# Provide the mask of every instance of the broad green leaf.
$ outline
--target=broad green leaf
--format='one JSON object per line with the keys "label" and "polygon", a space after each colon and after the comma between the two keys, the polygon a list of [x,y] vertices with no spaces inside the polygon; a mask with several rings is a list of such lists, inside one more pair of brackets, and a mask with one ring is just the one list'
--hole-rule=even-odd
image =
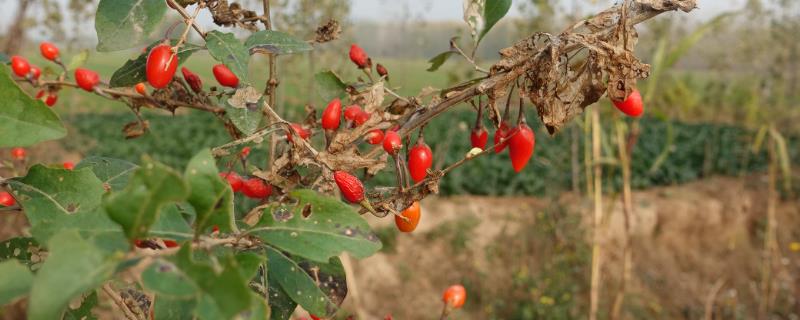
{"label": "broad green leaf", "polygon": [[330,101],[337,97],[341,98],[345,94],[345,90],[347,86],[335,72],[330,70],[328,71],[320,72],[315,74],[315,82],[317,86],[317,90],[323,101]]}
{"label": "broad green leaf", "polygon": [[193,232],[194,232],[188,222],[184,218],[178,205],[170,204],[163,208],[156,221],[151,227],[149,233],[150,236],[181,241],[193,238]]}
{"label": "broad green leaf", "polygon": [[66,230],[53,236],[48,245],[50,252],[48,257],[37,274],[32,284],[28,314],[30,320],[45,320],[60,319],[64,310],[72,299],[90,290],[98,287],[111,277],[120,259],[120,255],[109,255],[81,237],[76,230]]}
{"label": "broad green leaf", "polygon": [[229,232],[236,229],[233,207],[233,192],[229,185],[220,178],[215,161],[209,149],[205,149],[190,160],[185,172],[184,176],[191,188],[191,193],[187,201],[194,207],[196,213],[195,226],[195,232],[198,234],[217,224],[222,232]]}
{"label": "broad green leaf", "polygon": [[268,30],[263,30],[252,34],[245,42],[245,47],[247,47],[251,55],[257,53],[290,54],[314,50],[312,46],[306,42],[295,38],[289,34],[278,31]]}
{"label": "broad green leaf", "polygon": [[485,0],[484,12],[483,13],[484,20],[484,25],[480,32],[480,34],[477,41],[480,42],[485,35],[490,31],[495,24],[507,14],[512,4],[512,0]]}
{"label": "broad green leaf", "polygon": [[20,202],[31,225],[31,234],[41,243],[46,243],[53,234],[63,228],[65,219],[76,217],[87,212],[91,212],[98,208],[104,190],[101,182],[89,168],[71,170],[51,168],[40,165],[34,165],[25,177],[10,180],[9,184]]}
{"label": "broad green leaf", "polygon": [[42,259],[41,254],[42,250],[34,238],[24,237],[17,237],[0,242],[0,261],[4,261],[12,259],[16,260],[25,265],[30,269],[34,270],[33,266],[37,263],[40,263]]}
{"label": "broad green leaf", "polygon": [[102,157],[87,157],[78,164],[75,169],[81,169],[85,167],[89,167],[93,171],[95,175],[103,184],[105,189],[106,185],[111,191],[118,191],[125,187],[129,181],[130,177],[137,167],[136,165],[124,160]]}
{"label": "broad green leaf", "polygon": [[213,260],[213,264],[209,261],[196,261],[192,256],[191,248],[184,246],[175,258],[175,264],[200,290],[199,297],[198,310],[209,310],[209,312],[218,313],[225,319],[231,318],[237,314],[248,309],[251,305],[250,290],[247,285],[249,279],[244,278],[240,272],[236,259],[231,255],[223,256]]}
{"label": "broad green leaf", "polygon": [[[110,82],[110,87],[126,87],[133,86],[141,82],[146,82],[146,63],[148,55],[151,49],[157,45],[161,44],[161,40],[148,46],[144,53],[140,54],[136,59],[129,60],[112,75]],[[183,63],[195,52],[204,49],[200,46],[188,43],[184,43],[178,50],[176,56],[177,56],[179,65]],[[171,45],[177,44],[178,40],[173,38],[171,41]]]}
{"label": "broad green leaf", "polygon": [[432,58],[427,62],[431,64],[430,67],[426,70],[429,72],[433,72],[439,69],[452,55],[458,53],[454,51],[446,51],[439,54]]}
{"label": "broad green leaf", "polygon": [[30,270],[25,266],[16,260],[9,260],[7,261],[0,262],[0,306],[5,305],[19,298],[28,294],[33,280],[33,276]]}
{"label": "broad green leaf", "polygon": [[[290,193],[291,197],[297,201],[293,204],[277,204],[265,209],[261,220],[256,227],[248,231],[268,244],[290,253],[320,262],[327,262],[331,257],[336,256],[345,251],[358,258],[368,257],[378,251],[381,247],[381,243],[377,236],[371,231],[368,224],[352,207],[335,198],[323,195],[311,190],[297,190]],[[311,214],[304,218],[304,209]]]}
{"label": "broad green leaf", "polygon": [[20,89],[10,76],[7,67],[0,65],[0,101],[4,104],[0,108],[0,141],[0,148],[32,145],[43,141],[59,139],[66,135],[66,130],[57,115],[41,101],[33,99]]}
{"label": "broad green leaf", "polygon": [[196,307],[197,303],[196,299],[192,298],[185,299],[177,298],[161,295],[157,295],[154,302],[155,303],[154,310],[155,319],[162,320],[179,320],[192,319],[194,310]]}
{"label": "broad green leaf", "polygon": [[212,57],[226,65],[241,81],[245,81],[247,78],[248,65],[250,56],[247,48],[231,33],[225,33],[214,30],[206,34],[206,46]]}
{"label": "broad green leaf", "polygon": [[89,320],[98,319],[92,314],[92,310],[98,303],[97,291],[93,291],[93,292],[84,298],[81,304],[78,308],[74,309],[68,308],[64,315],[63,320]]}
{"label": "broad green leaf", "polygon": [[130,48],[137,45],[146,39],[159,25],[167,9],[165,1],[161,0],[101,0],[98,5],[95,17],[95,29],[97,33],[98,41],[97,50],[103,52],[120,50]]}
{"label": "broad green leaf", "polygon": [[120,224],[128,239],[137,239],[147,235],[150,228],[157,219],[163,207],[170,203],[184,200],[188,196],[189,190],[179,173],[168,167],[144,156],[142,166],[137,169],[131,178],[127,187],[119,192],[113,193],[104,200],[104,207],[111,219]]}
{"label": "broad green leaf", "polygon": [[259,251],[259,253],[249,252],[240,252],[236,254],[235,258],[240,272],[244,278],[248,279],[252,279],[258,275],[258,268],[266,262],[266,256],[263,251]]}
{"label": "broad green leaf", "polygon": [[251,293],[252,306],[250,310],[244,314],[248,316],[242,318],[244,319],[253,320],[276,320],[271,317],[271,311],[264,298],[256,293]]}
{"label": "broad green leaf", "polygon": [[249,86],[238,89],[232,97],[225,101],[225,106],[226,114],[236,127],[240,131],[246,135],[252,135],[259,127],[263,118],[262,107],[264,104],[264,97],[254,87]]}
{"label": "broad green leaf", "polygon": [[274,279],[291,299],[313,314],[329,316],[334,314],[344,299],[347,293],[347,287],[344,270],[338,258],[331,259],[329,263],[318,263],[293,259],[285,254],[271,247],[267,247],[269,278]]}
{"label": "broad green leaf", "polygon": [[293,313],[297,306],[297,304],[284,290],[277,279],[278,275],[270,275],[268,279],[268,284],[269,302],[272,320],[290,320]]}
{"label": "broad green leaf", "polygon": [[89,51],[85,49],[79,53],[73,56],[70,61],[67,65],[67,69],[70,70],[74,70],[84,65],[87,60],[88,60],[89,56]]}
{"label": "broad green leaf", "polygon": [[164,260],[156,260],[141,275],[144,287],[156,293],[160,296],[165,296],[184,299],[191,298],[198,294],[198,288],[187,275],[182,272],[176,265],[171,262]]}

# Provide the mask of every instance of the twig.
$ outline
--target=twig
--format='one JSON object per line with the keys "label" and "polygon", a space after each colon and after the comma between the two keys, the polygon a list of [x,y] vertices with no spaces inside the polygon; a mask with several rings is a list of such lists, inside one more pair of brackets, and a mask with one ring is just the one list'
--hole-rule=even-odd
{"label": "twig", "polygon": [[[190,29],[204,5],[201,3],[197,5],[197,6],[193,15],[189,19],[185,20],[186,26],[179,40],[173,48],[173,52],[177,52],[178,48],[186,41]],[[166,64],[169,65],[169,63]]]}
{"label": "twig", "polygon": [[124,301],[121,296],[112,289],[109,283],[103,284],[103,290],[114,302],[123,312],[126,318],[130,320],[141,320],[135,313],[133,313]]}
{"label": "twig", "polygon": [[[594,203],[593,232],[590,289],[590,309],[589,320],[596,320],[599,304],[599,295],[602,260],[601,225],[603,217],[602,198],[602,165],[597,161],[593,161],[594,173]],[[597,160],[602,156],[601,151],[601,139],[602,129],[600,125],[600,117],[598,108],[592,108],[591,112],[592,126],[592,159]]]}
{"label": "twig", "polygon": [[202,29],[190,15],[185,11],[183,7],[176,3],[175,0],[167,0],[169,6],[176,10],[186,21],[191,21],[191,25],[200,36],[204,39],[206,38],[206,33]]}
{"label": "twig", "polygon": [[715,301],[717,296],[719,292],[725,284],[725,278],[719,278],[712,287],[705,301],[704,309],[704,320],[713,320],[714,301]]}
{"label": "twig", "polygon": [[464,53],[462,49],[458,46],[455,40],[455,38],[454,38],[450,40],[450,44],[451,48],[455,49],[457,53],[458,53],[463,57],[471,64],[474,66],[475,70],[484,73],[488,73],[490,72],[486,70],[477,65],[477,64],[474,60],[474,59]]}

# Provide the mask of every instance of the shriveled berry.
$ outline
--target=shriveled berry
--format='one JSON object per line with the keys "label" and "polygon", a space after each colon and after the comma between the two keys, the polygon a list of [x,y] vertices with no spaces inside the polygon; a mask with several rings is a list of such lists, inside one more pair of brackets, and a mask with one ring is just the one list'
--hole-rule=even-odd
{"label": "shriveled berry", "polygon": [[378,63],[376,66],[376,70],[378,74],[382,77],[387,77],[388,79],[388,70],[382,64]]}
{"label": "shriveled berry", "polygon": [[[291,129],[302,139],[305,140],[309,138],[311,134],[311,132],[305,129],[301,124],[297,123],[294,123],[290,124]],[[286,136],[289,143],[293,143],[293,134],[290,134],[287,130]]]}
{"label": "shriveled berry", "polygon": [[633,89],[630,95],[623,101],[612,101],[615,106],[621,111],[627,115],[634,117],[638,117],[642,115],[643,111],[643,104],[641,95],[638,89]]}
{"label": "shriveled berry", "polygon": [[513,167],[515,172],[519,172],[526,166],[533,154],[535,146],[535,137],[534,133],[528,125],[522,122],[517,128],[513,129],[513,134],[509,141],[509,152]]}
{"label": "shriveled berry", "polygon": [[47,42],[41,42],[40,45],[40,52],[43,57],[49,60],[54,61],[59,57],[59,48],[55,45],[53,43]]}
{"label": "shriveled berry", "polygon": [[332,131],[338,129],[340,125],[342,109],[341,102],[340,98],[336,98],[329,102],[322,114],[321,122],[323,129]]}
{"label": "shriveled berry", "polygon": [[26,157],[27,153],[25,149],[24,148],[16,147],[11,150],[11,157],[17,160],[24,160]]}
{"label": "shriveled berry", "polygon": [[0,191],[0,206],[5,206],[7,207],[12,206],[16,204],[16,202],[13,196],[8,192],[4,191]]}
{"label": "shriveled berry", "polygon": [[146,86],[144,83],[139,83],[135,85],[135,88],[136,92],[142,95],[147,95]]}
{"label": "shriveled berry", "polygon": [[86,91],[92,91],[96,85],[100,82],[99,74],[91,70],[86,69],[82,68],[77,68],[74,73],[76,81],[79,87],[80,87]]}
{"label": "shriveled berry", "polygon": [[346,107],[344,111],[344,118],[349,121],[354,121],[358,115],[362,113],[364,111],[357,105],[353,105]]}
{"label": "shriveled berry", "polygon": [[219,173],[219,176],[226,180],[234,192],[238,192],[242,190],[243,186],[243,181],[241,177],[237,174],[234,172],[230,172],[226,173]]}
{"label": "shriveled berry", "polygon": [[223,64],[216,64],[212,70],[214,75],[216,79],[220,85],[233,88],[237,88],[239,84],[239,79],[228,67]]}
{"label": "shriveled berry", "polygon": [[148,241],[144,240],[137,239],[135,240],[134,241],[134,246],[138,248],[145,249],[150,247],[147,242]]}
{"label": "shriveled berry", "polygon": [[507,140],[501,143],[502,140],[508,138],[509,128],[507,122],[503,121],[495,132],[494,141],[494,145],[495,143],[494,149],[495,153],[500,153],[505,149],[508,144]]}
{"label": "shriveled berry", "polygon": [[421,139],[420,139],[416,145],[409,150],[408,161],[408,168],[412,179],[416,182],[422,181],[427,175],[427,171],[432,165],[433,158],[432,151],[428,145]]}
{"label": "shriveled berry", "polygon": [[261,178],[254,177],[245,181],[243,186],[242,191],[244,195],[250,198],[257,199],[261,199],[266,198],[270,196],[272,192],[272,185],[268,184]]}
{"label": "shriveled berry", "polygon": [[191,71],[186,67],[182,67],[181,71],[184,79],[190,87],[194,93],[200,93],[203,87],[201,78],[196,74]]}
{"label": "shriveled berry", "polygon": [[11,56],[11,64],[12,70],[17,76],[25,78],[29,73],[31,68],[29,63],[27,59],[23,57],[19,56]]}
{"label": "shriveled berry", "polygon": [[485,149],[486,145],[488,141],[488,133],[486,129],[482,127],[478,128],[474,128],[471,133],[470,138],[472,147],[475,148]]}
{"label": "shriveled berry", "polygon": [[32,79],[37,80],[40,78],[41,74],[41,69],[38,67],[34,65],[32,65],[31,68],[30,73],[29,73]]}
{"label": "shriveled berry", "polygon": [[177,69],[178,63],[178,56],[172,53],[172,48],[166,44],[161,44],[152,48],[148,56],[146,64],[146,76],[148,81],[152,87],[159,89],[166,87],[172,80]]}
{"label": "shriveled berry", "polygon": [[368,56],[364,50],[356,44],[352,44],[350,49],[349,56],[352,62],[356,64],[360,68],[368,68],[370,65],[370,60]]}
{"label": "shriveled berry", "polygon": [[352,203],[359,203],[365,199],[364,192],[364,188],[362,182],[356,177],[346,172],[342,171],[334,171],[334,179],[344,198],[348,201]]}
{"label": "shriveled berry", "polygon": [[366,134],[364,138],[369,144],[376,145],[382,143],[382,142],[384,138],[384,132],[379,129],[374,129],[372,130],[371,130]]}
{"label": "shriveled berry", "polygon": [[418,201],[414,201],[411,206],[402,211],[402,212],[399,216],[395,215],[395,222],[398,229],[402,232],[408,233],[415,230],[419,222],[421,215],[421,210],[420,205]]}
{"label": "shriveled berry", "polygon": [[461,285],[452,285],[446,289],[443,295],[443,302],[453,308],[458,308],[462,307],[465,302],[466,298],[466,292],[465,288]]}
{"label": "shriveled berry", "polygon": [[383,143],[383,149],[391,155],[396,155],[398,151],[402,149],[403,145],[402,144],[402,140],[399,134],[395,131],[387,130],[384,136]]}
{"label": "shriveled berry", "polygon": [[75,166],[76,165],[72,162],[68,161],[62,163],[63,168],[67,170],[74,170]]}

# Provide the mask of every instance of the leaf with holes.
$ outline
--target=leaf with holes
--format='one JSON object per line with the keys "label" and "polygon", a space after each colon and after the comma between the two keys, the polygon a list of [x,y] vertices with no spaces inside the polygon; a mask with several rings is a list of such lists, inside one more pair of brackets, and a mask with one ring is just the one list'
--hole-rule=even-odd
{"label": "leaf with holes", "polygon": [[345,90],[347,86],[335,72],[328,70],[329,71],[319,72],[314,75],[318,93],[323,101],[329,101],[335,98],[341,98],[345,94]]}
{"label": "leaf with holes", "polygon": [[248,49],[231,33],[225,33],[214,30],[206,34],[206,46],[209,52],[214,59],[223,63],[243,82],[247,79],[248,64],[250,55]]}
{"label": "leaf with holes", "polygon": [[232,97],[225,101],[225,106],[226,114],[239,131],[247,135],[253,134],[259,127],[263,119],[262,108],[265,102],[264,98],[260,92],[251,86],[247,86],[236,91]]}
{"label": "leaf with holes", "polygon": [[17,237],[0,242],[0,261],[4,261],[12,259],[16,260],[25,265],[31,270],[35,270],[34,265],[41,262],[42,259],[41,254],[44,252],[34,238],[26,237]]}
{"label": "leaf with holes", "polygon": [[[121,67],[113,73],[110,82],[110,87],[128,87],[133,86],[141,82],[146,82],[146,62],[151,48],[162,43],[161,40],[148,46],[144,53],[140,54],[136,59],[129,60]],[[184,43],[177,51],[178,61],[179,65],[183,63],[195,52],[203,49],[203,47],[188,43]],[[169,42],[173,45],[177,44],[178,40],[174,39]]]}
{"label": "leaf with holes", "polygon": [[209,149],[204,149],[191,159],[186,169],[184,176],[191,188],[191,193],[187,201],[194,207],[196,213],[195,226],[195,234],[202,233],[209,228],[216,225],[223,232],[230,232],[236,229],[233,212],[233,192],[229,185],[220,178],[215,161]]}
{"label": "leaf with holes", "polygon": [[98,41],[97,50],[103,52],[120,50],[133,47],[145,40],[159,25],[167,9],[165,1],[161,0],[100,0],[95,16],[95,29],[97,33]]}
{"label": "leaf with holes", "polygon": [[313,314],[329,316],[335,313],[347,295],[347,288],[345,272],[338,258],[334,258],[325,263],[312,262],[292,257],[272,247],[267,247],[268,265],[268,274],[270,279],[274,279],[291,299]]}
{"label": "leaf with holes", "polygon": [[369,257],[381,248],[381,243],[377,236],[372,232],[364,219],[350,206],[335,198],[323,195],[311,190],[295,190],[289,194],[297,202],[293,204],[276,204],[265,209],[261,221],[252,229],[247,231],[265,242],[289,253],[320,262],[327,262],[331,257],[336,256],[346,251],[357,258]]}
{"label": "leaf with holes", "polygon": [[29,146],[43,141],[59,139],[65,136],[66,130],[55,112],[39,100],[34,100],[18,87],[16,83],[11,78],[8,72],[8,68],[0,65],[0,101],[4,102],[0,110],[0,148],[9,147]]}
{"label": "leaf with holes", "polygon": [[118,159],[102,157],[96,157],[94,156],[83,159],[74,169],[81,169],[85,167],[90,168],[98,179],[100,179],[105,189],[105,187],[112,191],[119,191],[127,185],[131,175],[137,167],[136,165],[127,161]]}
{"label": "leaf with holes", "polygon": [[248,38],[245,42],[245,47],[247,47],[251,55],[257,53],[286,54],[290,54],[314,50],[312,46],[306,42],[295,38],[288,34],[283,32],[270,30],[263,30],[252,34]]}
{"label": "leaf with holes", "polygon": [[29,320],[43,320],[60,319],[62,313],[69,303],[76,297],[101,285],[113,275],[122,255],[112,255],[94,245],[81,237],[76,230],[65,230],[53,236],[48,245],[50,252],[47,259],[39,270],[32,284],[28,312]]}
{"label": "leaf with holes", "polygon": [[81,304],[78,308],[74,309],[68,308],[63,317],[62,320],[90,320],[97,319],[92,313],[92,309],[97,306],[98,302],[97,291],[93,291],[93,292],[84,298]]}
{"label": "leaf with holes", "polygon": [[178,172],[149,158],[144,156],[141,166],[135,171],[126,188],[119,192],[113,193],[104,199],[104,207],[110,218],[120,225],[128,238],[132,240],[141,238],[147,235],[149,229],[158,218],[163,207],[171,203],[185,200],[189,193],[189,188]]}
{"label": "leaf with holes", "polygon": [[6,261],[0,262],[0,307],[28,294],[33,280],[33,276],[30,270],[19,261],[15,260],[10,260]]}

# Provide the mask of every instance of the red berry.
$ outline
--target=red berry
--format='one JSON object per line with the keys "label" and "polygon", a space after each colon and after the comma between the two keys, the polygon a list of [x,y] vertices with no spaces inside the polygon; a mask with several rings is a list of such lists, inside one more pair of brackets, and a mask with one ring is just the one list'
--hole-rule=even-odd
{"label": "red berry", "polygon": [[137,85],[136,83],[135,89],[137,92],[138,93],[142,95],[147,95],[146,86],[144,83],[138,83]]}
{"label": "red berry", "polygon": [[245,158],[250,154],[251,150],[251,148],[247,146],[245,147],[243,147],[240,152],[240,156],[243,158]]}
{"label": "red berry", "polygon": [[82,68],[77,68],[75,71],[75,78],[78,85],[80,87],[86,91],[92,91],[94,88],[100,81],[98,73],[94,72],[94,71]]}
{"label": "red berry", "polygon": [[448,305],[454,308],[458,308],[462,307],[465,302],[466,298],[466,292],[465,288],[461,285],[452,285],[446,289],[443,295],[443,302]]}
{"label": "red berry", "polygon": [[634,89],[631,93],[626,99],[625,101],[612,101],[615,106],[621,111],[626,114],[632,117],[638,117],[642,115],[643,111],[643,104],[641,95],[638,89]]}
{"label": "red berry", "polygon": [[173,53],[171,47],[165,43],[152,48],[148,56],[146,64],[146,76],[148,81],[152,87],[159,89],[166,87],[171,81],[177,69],[178,63],[178,56]]}
{"label": "red berry", "polygon": [[323,319],[315,315],[311,314],[308,315],[314,320],[321,320]]}
{"label": "red berry", "polygon": [[214,75],[216,79],[220,84],[220,85],[233,88],[237,88],[239,84],[239,79],[228,67],[223,64],[216,64],[212,70]]}
{"label": "red berry", "polygon": [[384,136],[383,143],[383,147],[385,151],[391,155],[395,155],[403,147],[402,140],[400,136],[396,131],[388,130]]}
{"label": "red berry", "polygon": [[212,233],[218,233],[220,230],[218,225],[214,225],[212,228]]}
{"label": "red berry", "polygon": [[432,151],[426,143],[420,139],[416,145],[409,150],[408,168],[412,179],[416,182],[423,180],[427,175],[427,171],[432,165],[433,158]]}
{"label": "red berry", "polygon": [[39,90],[36,95],[35,98],[39,100],[43,100],[41,99],[43,98],[45,94],[45,90]]}
{"label": "red berry", "polygon": [[486,129],[482,127],[478,128],[474,128],[471,133],[470,138],[472,147],[475,148],[485,149],[486,145],[488,141],[488,133]]}
{"label": "red berry", "polygon": [[500,143],[501,140],[508,137],[509,130],[507,122],[503,121],[498,128],[495,133],[494,140],[494,145],[495,143],[494,149],[495,153],[499,153],[503,151],[506,147],[508,145],[508,141]]}
{"label": "red berry", "polygon": [[[310,131],[306,130],[303,126],[297,123],[292,123],[290,125],[292,129],[301,139],[306,140],[309,136],[310,138]],[[292,143],[293,141],[293,135],[291,134],[287,131],[286,135],[288,142]]]}
{"label": "red berry", "polygon": [[59,50],[57,46],[51,43],[47,42],[41,42],[40,45],[40,51],[42,56],[47,59],[52,61],[56,60],[59,56]]}
{"label": "red berry", "polygon": [[349,56],[352,62],[356,64],[360,68],[368,68],[370,64],[370,60],[368,56],[365,51],[356,44],[352,44],[350,49]]}
{"label": "red berry", "polygon": [[22,77],[27,77],[31,69],[29,62],[24,57],[18,56],[11,56],[11,66],[13,71],[17,76]]}
{"label": "red berry", "polygon": [[58,97],[56,93],[52,92],[50,92],[45,101],[45,103],[46,105],[51,107],[55,105],[57,101]]}
{"label": "red berry", "polygon": [[376,66],[376,70],[381,77],[387,77],[388,79],[388,70],[382,64],[378,63]]}
{"label": "red berry", "polygon": [[263,179],[259,178],[250,178],[244,182],[243,186],[242,191],[244,195],[250,198],[257,199],[262,199],[270,196],[272,192],[272,186],[266,183]]}
{"label": "red berry", "polygon": [[379,144],[383,141],[384,137],[384,132],[379,129],[374,129],[372,130],[371,130],[366,134],[364,139],[370,144],[375,145]]}
{"label": "red berry", "polygon": [[535,137],[534,133],[528,125],[522,122],[517,128],[513,129],[513,133],[516,133],[509,139],[509,152],[513,167],[515,172],[519,172],[526,166],[533,154],[535,145]]}
{"label": "red berry", "polygon": [[11,151],[11,157],[17,160],[24,160],[26,157],[26,151],[24,148],[16,147],[18,148],[13,148]]}
{"label": "red berry", "polygon": [[371,115],[370,113],[363,111],[359,113],[358,113],[354,119],[354,124],[356,127],[361,125],[368,121],[370,119]]}
{"label": "red berry", "polygon": [[75,164],[73,162],[67,161],[62,163],[63,167],[63,168],[69,170],[74,170],[75,166]]}
{"label": "red berry", "polygon": [[174,248],[179,247],[179,245],[176,241],[167,239],[168,240],[163,240],[164,244],[166,247],[167,248]]}
{"label": "red berry", "polygon": [[232,188],[233,192],[239,192],[243,187],[243,181],[241,177],[237,174],[234,172],[230,172],[226,173],[219,173],[219,176],[224,179],[226,179],[231,188]]}
{"label": "red berry", "polygon": [[9,192],[3,191],[1,192],[0,193],[0,206],[7,206],[5,207],[13,206],[16,202],[14,198]]}
{"label": "red berry", "polygon": [[365,199],[364,193],[364,189],[363,185],[360,180],[356,177],[346,172],[342,171],[334,171],[334,179],[341,192],[345,199],[352,203],[359,203]]}
{"label": "red berry", "polygon": [[339,98],[335,98],[329,103],[324,111],[323,111],[321,120],[322,126],[325,130],[335,130],[339,128],[341,120],[341,115],[342,111],[341,102]]}
{"label": "red berry", "polygon": [[200,93],[203,87],[202,82],[199,76],[191,71],[185,67],[182,67],[181,71],[184,79],[195,93]]}
{"label": "red berry", "polygon": [[145,248],[149,248],[149,247],[146,241],[138,239],[134,240],[134,245],[135,247],[144,249]]}
{"label": "red berry", "polygon": [[384,320],[393,320],[393,318],[391,314],[387,314],[384,318]]}
{"label": "red berry", "polygon": [[420,219],[421,213],[420,205],[418,201],[414,201],[411,206],[407,208],[402,212],[400,216],[395,215],[395,222],[398,229],[402,232],[408,233],[414,231],[418,224]]}
{"label": "red berry", "polygon": [[33,78],[31,79],[37,80],[40,78],[41,74],[41,69],[38,67],[34,65],[32,67],[31,65],[30,76]]}
{"label": "red berry", "polygon": [[344,111],[344,115],[345,119],[349,121],[353,121],[357,118],[359,114],[363,112],[361,108],[357,105],[353,105],[346,107]]}

